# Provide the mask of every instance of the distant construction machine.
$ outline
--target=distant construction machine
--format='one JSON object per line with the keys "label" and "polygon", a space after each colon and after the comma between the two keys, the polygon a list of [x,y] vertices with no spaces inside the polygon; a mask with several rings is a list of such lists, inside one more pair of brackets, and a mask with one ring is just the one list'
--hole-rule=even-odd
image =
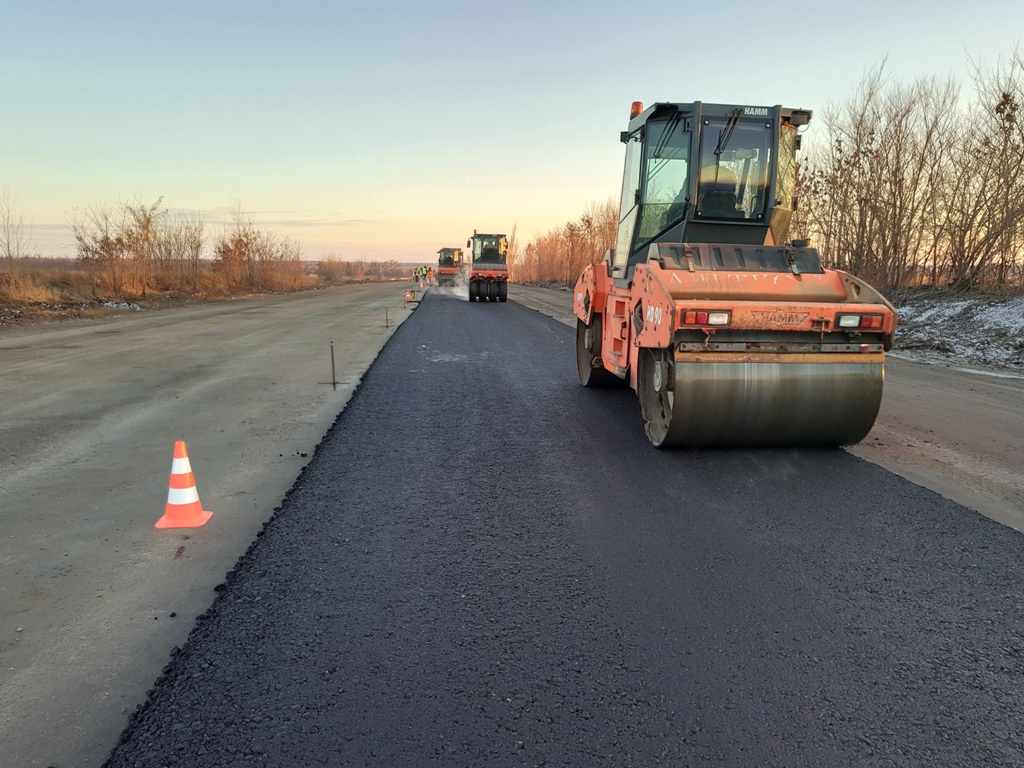
{"label": "distant construction machine", "polygon": [[463,250],[459,248],[441,248],[438,252],[438,266],[436,272],[436,281],[438,286],[445,286],[452,287],[463,281]]}
{"label": "distant construction machine", "polygon": [[810,122],[812,112],[775,106],[658,103],[646,110],[636,101],[621,140],[627,145],[616,244],[602,263],[587,267],[574,286],[574,312],[577,317],[576,367],[584,387],[626,382],[636,391],[645,435],[654,446],[836,446],[861,441],[873,427],[882,398],[884,353],[891,348],[897,320],[893,306],[875,289],[848,273],[822,267],[819,253],[806,241],[788,241],[790,223],[796,208],[798,129]]}
{"label": "distant construction machine", "polygon": [[506,302],[508,295],[508,269],[506,261],[508,248],[508,240],[504,234],[479,234],[474,230],[472,237],[467,240],[467,247],[470,251],[471,257],[469,280],[469,301],[495,301]]}

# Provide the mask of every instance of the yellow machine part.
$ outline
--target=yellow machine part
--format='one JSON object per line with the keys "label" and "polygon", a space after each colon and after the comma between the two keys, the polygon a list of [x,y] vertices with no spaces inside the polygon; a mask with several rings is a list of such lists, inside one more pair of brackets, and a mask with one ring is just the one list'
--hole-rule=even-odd
{"label": "yellow machine part", "polygon": [[645,349],[640,351],[637,373],[637,391],[644,428],[651,443],[660,447],[684,447],[747,446],[751,447],[838,446],[862,441],[873,426],[881,402],[884,372],[884,353],[856,354],[839,353],[738,355],[727,353],[690,353]]}

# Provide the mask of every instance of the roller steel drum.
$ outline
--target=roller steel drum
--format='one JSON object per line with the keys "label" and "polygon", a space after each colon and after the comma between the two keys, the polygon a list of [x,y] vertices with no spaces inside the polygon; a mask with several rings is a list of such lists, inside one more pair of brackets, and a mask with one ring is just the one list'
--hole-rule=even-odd
{"label": "roller steel drum", "polygon": [[637,391],[644,428],[651,443],[659,447],[770,446],[837,446],[859,442],[869,433],[878,414],[883,388],[883,355],[844,354],[767,355],[741,361],[730,360],[728,355],[679,355],[672,361],[664,350],[640,350]]}

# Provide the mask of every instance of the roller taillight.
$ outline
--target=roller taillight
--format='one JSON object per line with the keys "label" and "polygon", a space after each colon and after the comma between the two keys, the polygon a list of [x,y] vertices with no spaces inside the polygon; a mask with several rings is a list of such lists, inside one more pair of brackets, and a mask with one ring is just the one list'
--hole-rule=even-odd
{"label": "roller taillight", "polygon": [[839,313],[836,319],[836,327],[847,330],[882,330],[884,322],[884,315],[880,314],[863,314]]}
{"label": "roller taillight", "polygon": [[682,325],[716,326],[719,327],[729,325],[731,317],[730,311],[712,310],[684,310],[682,313]]}

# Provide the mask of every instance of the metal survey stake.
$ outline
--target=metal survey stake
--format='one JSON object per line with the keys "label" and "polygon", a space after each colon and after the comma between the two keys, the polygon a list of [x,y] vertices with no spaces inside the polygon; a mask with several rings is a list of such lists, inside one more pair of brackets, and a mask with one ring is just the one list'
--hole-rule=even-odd
{"label": "metal survey stake", "polygon": [[332,374],[332,388],[336,392],[337,384],[335,369],[335,360],[333,340],[330,343],[331,362]]}

